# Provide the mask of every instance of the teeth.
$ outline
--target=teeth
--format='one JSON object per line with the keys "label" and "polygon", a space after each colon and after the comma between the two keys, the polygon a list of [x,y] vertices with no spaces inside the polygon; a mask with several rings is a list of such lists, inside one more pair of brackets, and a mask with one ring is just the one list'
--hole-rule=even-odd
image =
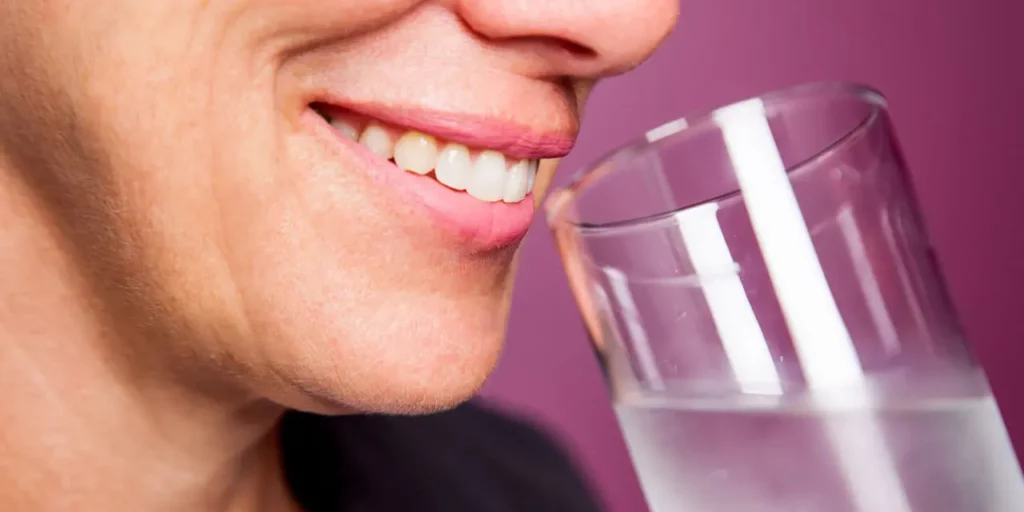
{"label": "teeth", "polygon": [[507,203],[514,203],[524,200],[528,192],[528,177],[530,164],[528,160],[520,160],[509,168],[506,179],[503,196],[503,201]]}
{"label": "teeth", "polygon": [[331,125],[340,132],[352,140],[359,140],[359,130],[353,125],[343,120],[335,119],[330,122]]}
{"label": "teeth", "polygon": [[443,184],[455,190],[466,190],[472,173],[472,164],[468,148],[460,144],[449,143],[442,150],[439,156],[435,171],[435,178]]}
{"label": "teeth", "polygon": [[474,166],[466,191],[472,196],[483,201],[496,202],[503,199],[507,175],[505,159],[501,153],[490,150],[485,150],[480,153]]}
{"label": "teeth", "polygon": [[372,121],[361,132],[355,123],[339,119],[328,119],[331,125],[345,136],[361,143],[382,159],[393,160],[400,169],[420,175],[428,175],[433,171],[435,178],[442,184],[454,190],[464,191],[481,201],[515,203],[523,201],[532,191],[536,177],[539,161],[532,159],[509,161],[513,165],[509,166],[503,153],[492,150],[482,150],[473,163],[472,152],[462,144],[439,141],[432,136],[416,131],[405,132],[396,140],[393,135],[395,131]]}
{"label": "teeth", "polygon": [[391,136],[385,128],[376,124],[369,124],[359,138],[359,142],[370,149],[373,152],[385,160],[393,158],[394,146]]}
{"label": "teeth", "polygon": [[438,158],[437,143],[433,137],[415,131],[411,131],[404,134],[394,146],[394,157],[396,165],[401,169],[422,175],[428,174],[437,164]]}

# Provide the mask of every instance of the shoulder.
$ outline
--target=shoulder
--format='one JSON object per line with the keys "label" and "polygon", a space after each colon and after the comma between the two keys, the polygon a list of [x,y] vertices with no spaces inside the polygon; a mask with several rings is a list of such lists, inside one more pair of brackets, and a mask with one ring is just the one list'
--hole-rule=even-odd
{"label": "shoulder", "polygon": [[467,511],[595,512],[599,509],[578,472],[564,452],[547,436],[529,424],[476,404],[466,404],[450,411],[424,416],[363,416],[329,417],[292,413],[286,418],[282,431],[286,470],[297,497],[313,512],[361,510],[380,512],[405,510],[458,512]]}

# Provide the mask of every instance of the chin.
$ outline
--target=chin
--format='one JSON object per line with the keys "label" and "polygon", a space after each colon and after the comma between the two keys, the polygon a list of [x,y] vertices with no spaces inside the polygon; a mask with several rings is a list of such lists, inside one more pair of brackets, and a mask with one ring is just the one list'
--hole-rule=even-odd
{"label": "chin", "polygon": [[[332,364],[329,358],[311,362],[308,366],[297,368],[290,376],[290,397],[283,403],[290,408],[328,415],[357,413],[426,414],[452,408],[472,398],[484,384],[496,366],[502,346],[501,334],[468,339],[453,333],[443,338],[428,336],[419,337],[416,343],[425,343],[424,348],[414,351],[389,351],[365,357],[356,366],[339,360]],[[394,347],[410,345],[408,340],[383,337],[377,339]],[[356,350],[348,351],[352,358],[361,357]]]}
{"label": "chin", "polygon": [[[262,332],[255,335],[259,351],[268,354],[262,364],[271,378],[261,378],[259,393],[288,408],[328,415],[359,413],[424,414],[452,408],[472,398],[494,370],[502,351],[508,306],[507,293],[469,298],[426,296],[405,292],[364,298],[359,304],[330,303],[306,309],[305,314],[277,315],[261,326]],[[281,298],[279,312],[294,308],[296,301]]]}

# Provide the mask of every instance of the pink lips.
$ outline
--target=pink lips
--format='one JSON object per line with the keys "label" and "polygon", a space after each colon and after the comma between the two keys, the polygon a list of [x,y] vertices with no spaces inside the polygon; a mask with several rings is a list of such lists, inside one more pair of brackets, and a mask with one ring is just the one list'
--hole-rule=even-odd
{"label": "pink lips", "polygon": [[[514,245],[525,235],[532,221],[534,210],[532,193],[519,203],[484,202],[465,193],[449,189],[432,178],[402,171],[390,162],[381,159],[367,148],[339,133],[310,108],[304,115],[304,121],[316,123],[315,130],[329,137],[363,162],[362,168],[368,171],[375,180],[398,193],[406,201],[422,207],[439,228],[456,237],[461,245],[474,252],[486,252]],[[537,134],[509,124],[412,109],[390,109],[362,105],[346,110],[396,126],[431,134],[446,140],[478,148],[494,149],[517,158],[552,158],[562,156],[570,150],[575,139],[570,135]],[[327,114],[337,107],[326,107]]]}

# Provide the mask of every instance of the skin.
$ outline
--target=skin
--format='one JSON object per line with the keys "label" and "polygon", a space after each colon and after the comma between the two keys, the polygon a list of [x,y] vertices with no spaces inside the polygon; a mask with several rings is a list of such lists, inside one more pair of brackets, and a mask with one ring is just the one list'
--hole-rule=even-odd
{"label": "skin", "polygon": [[[628,70],[648,56],[675,24],[676,0],[488,0],[460,1],[372,0],[321,2],[310,0],[114,0],[100,4],[78,0],[19,0],[0,3],[0,290],[0,510],[286,510],[294,507],[282,482],[273,433],[280,416],[289,408],[332,414],[367,412],[411,414],[442,410],[471,397],[492,370],[500,351],[511,291],[516,247],[480,252],[440,230],[356,167],[359,161],[312,135],[302,120],[310,101],[326,89],[357,101],[483,117],[535,131],[575,136],[583,101],[595,80]],[[535,197],[541,198],[557,163],[548,159],[541,166]]]}

